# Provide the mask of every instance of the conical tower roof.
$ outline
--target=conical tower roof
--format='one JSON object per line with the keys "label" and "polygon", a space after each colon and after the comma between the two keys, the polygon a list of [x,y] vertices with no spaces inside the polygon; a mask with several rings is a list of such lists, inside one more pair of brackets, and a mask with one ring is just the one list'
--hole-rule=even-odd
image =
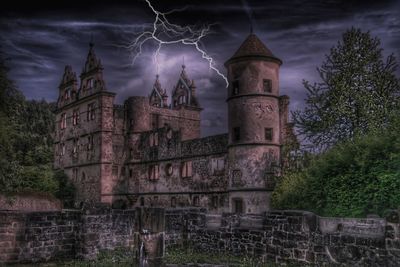
{"label": "conical tower roof", "polygon": [[228,64],[229,62],[243,58],[250,58],[248,57],[257,58],[263,58],[267,60],[276,61],[280,64],[282,64],[281,60],[275,56],[267,46],[253,33],[251,33],[244,41],[239,48],[234,54],[225,64]]}

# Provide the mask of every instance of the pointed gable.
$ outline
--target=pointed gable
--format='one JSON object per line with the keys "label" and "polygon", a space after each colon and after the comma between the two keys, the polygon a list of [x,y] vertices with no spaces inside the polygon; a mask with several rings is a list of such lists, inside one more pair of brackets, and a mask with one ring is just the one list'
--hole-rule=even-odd
{"label": "pointed gable", "polygon": [[76,100],[77,96],[77,79],[75,71],[74,73],[71,66],[67,65],[66,67],[65,65],[64,73],[59,86],[59,97],[57,102],[58,106],[59,107],[60,107],[69,103],[72,101]]}
{"label": "pointed gable", "polygon": [[150,100],[150,105],[160,107],[166,107],[167,105],[167,99],[168,97],[165,89],[162,89],[159,79],[159,75],[156,75],[156,79],[151,92],[149,100]]}
{"label": "pointed gable", "polygon": [[94,44],[90,42],[89,46],[89,50],[86,61],[80,76],[81,80],[80,88],[79,92],[79,96],[82,97],[90,95],[96,92],[106,90],[105,85],[103,78],[103,67],[100,60],[97,57],[94,50]]}
{"label": "pointed gable", "polygon": [[94,45],[95,44],[91,43],[88,45],[90,46],[86,61],[83,69],[82,73],[87,73],[97,69],[102,69],[102,65],[100,59],[97,58],[94,49]]}
{"label": "pointed gable", "polygon": [[185,70],[186,66],[182,64],[182,70],[177,83],[173,91],[172,96],[172,107],[174,108],[178,108],[181,106],[188,106],[199,107],[199,104],[195,96],[195,86],[194,81],[189,79],[187,75]]}

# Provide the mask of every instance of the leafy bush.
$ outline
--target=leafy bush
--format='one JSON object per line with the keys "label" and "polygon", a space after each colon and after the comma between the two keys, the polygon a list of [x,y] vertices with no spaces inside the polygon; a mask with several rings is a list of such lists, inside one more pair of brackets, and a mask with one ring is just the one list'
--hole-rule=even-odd
{"label": "leafy bush", "polygon": [[400,207],[400,195],[396,193],[400,191],[400,138],[397,133],[398,129],[391,129],[385,133],[371,134],[340,144],[323,154],[315,157],[307,168],[302,171],[285,175],[278,184],[273,194],[272,201],[273,208],[288,209],[302,209],[311,210],[321,215],[328,216],[343,216],[360,217],[371,213],[381,215],[388,209],[395,209]]}

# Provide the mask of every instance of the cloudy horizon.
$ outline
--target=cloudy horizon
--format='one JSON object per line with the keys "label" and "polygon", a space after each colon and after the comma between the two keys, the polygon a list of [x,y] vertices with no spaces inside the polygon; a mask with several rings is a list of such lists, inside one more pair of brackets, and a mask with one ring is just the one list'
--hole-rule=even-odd
{"label": "cloudy horizon", "polygon": [[[227,114],[225,81],[213,71],[209,69],[208,63],[194,47],[177,44],[163,46],[160,55],[158,72],[154,60],[156,44],[150,41],[144,46],[142,55],[132,65],[132,58],[129,52],[121,46],[132,40],[135,34],[153,25],[154,15],[144,1],[131,2],[127,1],[115,2],[100,1],[97,7],[94,3],[90,1],[82,6],[70,6],[65,1],[62,7],[45,6],[43,2],[35,7],[12,7],[3,11],[0,27],[0,48],[9,60],[10,76],[28,99],[45,99],[49,101],[56,101],[58,94],[58,87],[65,65],[71,65],[79,77],[89,49],[88,43],[93,35],[96,54],[102,61],[104,68],[104,77],[108,90],[117,93],[116,102],[121,103],[130,95],[149,95],[157,72],[159,73],[162,86],[170,93],[177,81],[184,61],[189,78],[194,79],[197,87],[197,94],[203,108],[202,117],[202,132],[203,136],[227,132]],[[291,99],[290,110],[303,108],[306,93],[302,84],[303,79],[313,82],[319,81],[316,69],[323,61],[330,48],[336,45],[344,31],[352,27],[357,27],[379,38],[386,56],[393,52],[398,60],[400,56],[400,6],[398,1],[368,2],[331,0],[324,3],[313,1],[299,0],[295,1],[270,1],[267,5],[260,1],[191,1],[189,5],[184,1],[179,1],[154,5],[157,9],[164,12],[174,9],[180,9],[167,17],[174,23],[181,25],[211,23],[212,33],[204,38],[201,45],[216,62],[216,67],[225,74],[224,63],[236,50],[247,36],[250,28],[249,17],[253,22],[254,32],[283,63],[280,74],[280,93],[288,95]]]}

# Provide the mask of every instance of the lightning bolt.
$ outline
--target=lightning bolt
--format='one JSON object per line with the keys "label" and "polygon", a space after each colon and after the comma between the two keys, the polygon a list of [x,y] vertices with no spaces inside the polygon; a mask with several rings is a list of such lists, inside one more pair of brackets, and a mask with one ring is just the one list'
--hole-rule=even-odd
{"label": "lightning bolt", "polygon": [[206,36],[211,33],[210,28],[213,24],[208,24],[200,26],[196,25],[181,26],[170,22],[169,21],[166,16],[174,12],[183,10],[185,9],[174,10],[162,13],[155,9],[149,0],[145,0],[155,15],[155,19],[151,26],[147,27],[143,27],[143,31],[139,34],[127,45],[124,47],[131,53],[132,59],[132,64],[134,64],[137,58],[141,55],[144,44],[149,41],[153,41],[156,43],[157,47],[154,53],[153,58],[157,68],[159,67],[159,62],[158,60],[162,46],[167,45],[180,43],[184,45],[189,45],[194,47],[209,64],[209,68],[216,72],[225,82],[227,88],[229,84],[226,76],[218,70],[213,59],[201,46],[201,40]]}

